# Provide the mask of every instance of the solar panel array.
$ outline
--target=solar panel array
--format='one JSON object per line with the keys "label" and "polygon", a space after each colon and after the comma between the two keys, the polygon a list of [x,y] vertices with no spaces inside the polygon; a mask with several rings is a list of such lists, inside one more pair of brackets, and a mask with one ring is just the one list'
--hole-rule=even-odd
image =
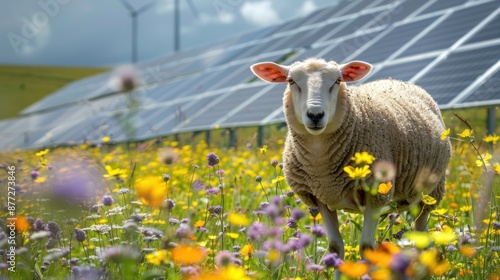
{"label": "solar panel array", "polygon": [[98,143],[105,136],[109,136],[115,141],[132,141],[185,132],[227,127],[260,126],[284,121],[281,105],[283,86],[266,84],[254,78],[248,66],[258,61],[272,61],[286,64],[313,56],[343,62],[356,59],[374,63],[374,70],[367,81],[390,77],[410,81],[422,86],[436,99],[442,109],[500,104],[500,0],[399,0],[345,0],[334,6],[319,10],[308,16],[218,42],[184,51],[157,60],[136,64],[137,68],[144,81],[144,86],[130,93],[117,92],[108,83],[113,74],[109,72],[72,83],[24,110],[18,118],[0,121],[0,146],[4,149],[27,148],[77,144],[88,141]]}

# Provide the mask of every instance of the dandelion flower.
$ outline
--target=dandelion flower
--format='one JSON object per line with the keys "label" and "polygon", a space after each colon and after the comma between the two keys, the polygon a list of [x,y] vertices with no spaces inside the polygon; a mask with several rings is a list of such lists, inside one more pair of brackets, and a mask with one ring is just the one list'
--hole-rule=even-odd
{"label": "dandelion flower", "polygon": [[229,223],[230,223],[237,226],[247,226],[250,222],[248,218],[244,215],[236,213],[230,213],[228,217]]}
{"label": "dandelion flower", "polygon": [[368,174],[372,173],[371,172],[368,165],[364,165],[363,167],[359,167],[345,166],[343,170],[347,173],[349,177],[355,180],[365,178]]}
{"label": "dandelion flower", "polygon": [[390,182],[386,183],[381,183],[378,187],[378,193],[382,194],[383,195],[387,194],[391,189],[392,187],[392,183]]}
{"label": "dandelion flower", "polygon": [[155,265],[166,264],[168,264],[168,255],[166,250],[159,250],[152,253],[145,255],[145,258],[147,262]]}
{"label": "dandelion flower", "polygon": [[50,150],[48,149],[44,149],[46,150],[43,150],[34,154],[38,157],[42,157],[46,155]]}
{"label": "dandelion flower", "polygon": [[476,253],[476,249],[470,246],[461,246],[459,249],[460,253],[465,256],[467,257],[471,257]]}
{"label": "dandelion flower", "polygon": [[286,179],[285,178],[284,176],[278,176],[274,179],[272,179],[272,183],[275,184]]}
{"label": "dandelion flower", "polygon": [[423,249],[427,248],[430,244],[431,243],[431,239],[429,234],[425,232],[420,232],[414,231],[416,232],[408,232],[404,234],[404,237],[413,242],[414,242],[416,248],[419,249]]}
{"label": "dandelion flower", "polygon": [[250,256],[253,254],[254,250],[253,246],[251,244],[247,244],[241,248],[240,253],[240,255],[245,257]]}
{"label": "dandelion flower", "polygon": [[104,137],[103,136],[101,140],[103,143],[107,143],[112,139],[108,136],[105,136]]}
{"label": "dandelion flower", "polygon": [[487,165],[489,164],[489,160],[492,159],[492,155],[489,153],[484,153],[486,154],[481,154],[476,161],[476,165],[479,167],[483,166],[484,165],[482,164]]}
{"label": "dandelion flower", "polygon": [[447,245],[451,243],[457,239],[457,237],[454,233],[450,232],[438,231],[436,231],[431,233],[431,236],[434,241],[435,244],[440,245]]}
{"label": "dandelion flower", "polygon": [[180,245],[171,250],[171,256],[174,263],[178,266],[189,265],[193,265],[201,263],[205,259],[207,255],[207,250],[202,247],[198,246],[184,245]]}
{"label": "dandelion flower", "polygon": [[494,169],[499,176],[500,174],[500,164],[496,164],[494,167]]}
{"label": "dandelion flower", "polygon": [[267,145],[263,145],[262,149],[261,147],[260,149],[260,153],[264,154],[265,153],[267,152]]}
{"label": "dandelion flower", "polygon": [[433,205],[437,203],[436,199],[429,195],[423,194],[422,195],[422,202],[427,205]]}
{"label": "dandelion flower", "polygon": [[440,137],[442,141],[443,140],[444,140],[449,136],[450,132],[450,128],[449,128],[445,130],[444,130]]}
{"label": "dandelion flower", "polygon": [[356,152],[354,156],[353,158],[352,156],[352,160],[354,160],[357,165],[363,164],[372,164],[375,159],[375,157],[369,153],[367,152]]}
{"label": "dandelion flower", "polygon": [[465,129],[464,130],[462,133],[458,134],[458,136],[464,138],[468,138],[472,136],[473,134],[473,130]]}
{"label": "dandelion flower", "polygon": [[500,140],[500,136],[499,136],[495,134],[490,134],[492,135],[488,135],[482,139],[486,142],[489,143],[495,144]]}
{"label": "dandelion flower", "polygon": [[440,255],[436,249],[431,249],[421,253],[419,257],[420,262],[426,266],[431,274],[439,276],[442,275],[448,271],[450,267],[450,264]]}

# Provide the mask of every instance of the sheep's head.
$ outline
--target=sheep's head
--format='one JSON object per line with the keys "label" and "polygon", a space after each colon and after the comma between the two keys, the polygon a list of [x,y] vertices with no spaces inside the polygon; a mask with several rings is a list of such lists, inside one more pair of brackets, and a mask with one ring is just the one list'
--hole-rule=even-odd
{"label": "sheep's head", "polygon": [[332,120],[336,111],[339,92],[342,87],[344,82],[354,82],[359,80],[366,76],[371,70],[372,66],[365,62],[359,61],[355,61],[340,65],[332,61],[328,62],[321,59],[309,59],[302,62],[297,62],[288,67],[271,62],[263,62],[252,65],[251,69],[256,76],[267,82],[274,83],[288,83],[288,87],[285,93],[290,92],[293,103],[294,114],[298,123],[305,127],[306,131],[313,135],[318,135],[325,131],[326,127]]}

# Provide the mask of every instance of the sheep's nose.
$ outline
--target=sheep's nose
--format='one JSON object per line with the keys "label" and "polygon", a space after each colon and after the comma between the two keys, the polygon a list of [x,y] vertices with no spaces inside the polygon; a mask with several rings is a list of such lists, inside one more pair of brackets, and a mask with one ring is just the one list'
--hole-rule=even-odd
{"label": "sheep's nose", "polygon": [[314,124],[316,124],[323,118],[324,114],[324,112],[314,114],[310,112],[307,112],[307,116],[311,119],[311,122],[312,120]]}

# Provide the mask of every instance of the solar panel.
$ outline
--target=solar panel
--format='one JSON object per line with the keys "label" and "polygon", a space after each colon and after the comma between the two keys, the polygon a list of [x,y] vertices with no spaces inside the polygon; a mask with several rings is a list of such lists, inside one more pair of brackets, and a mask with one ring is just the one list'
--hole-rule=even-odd
{"label": "solar panel", "polygon": [[381,62],[387,58],[404,44],[414,37],[419,33],[431,23],[436,20],[436,17],[431,17],[401,25],[396,27],[390,32],[381,38],[367,49],[356,56],[356,59],[368,61],[371,63]]}
{"label": "solar panel", "polygon": [[432,51],[441,50],[449,47],[469,31],[499,6],[498,1],[494,1],[477,5],[456,11],[453,13],[440,24],[402,53],[399,57],[403,57],[427,52]]}
{"label": "solar panel", "polygon": [[499,92],[500,86],[500,71],[499,70],[465,99],[460,102],[462,103],[485,102],[489,102],[493,103],[492,101],[496,101],[495,103],[500,103],[500,96]]}
{"label": "solar panel", "polygon": [[446,104],[456,96],[479,76],[483,73],[499,60],[500,56],[500,47],[497,45],[488,47],[453,53],[426,74],[416,82],[428,91],[434,98],[438,104]]}
{"label": "solar panel", "polygon": [[438,102],[442,108],[481,105],[500,104],[500,71],[497,66],[500,59],[500,2],[496,0],[467,1],[463,0],[399,0],[354,0],[339,2],[337,6],[323,8],[312,15],[190,49],[136,65],[145,83],[144,87],[129,93],[115,93],[108,83],[113,71],[74,82],[24,110],[29,116],[0,122],[0,149],[29,148],[82,143],[86,141],[100,142],[103,136],[110,136],[115,141],[132,141],[197,130],[207,130],[216,127],[232,127],[260,125],[283,122],[282,100],[283,84],[269,85],[256,79],[248,68],[251,64],[261,61],[271,61],[288,64],[311,57],[319,57],[343,63],[346,59],[364,60],[375,65],[374,71],[363,83],[383,78],[391,78],[412,81],[426,89]]}
{"label": "solar panel", "polygon": [[500,14],[497,14],[493,20],[491,21],[485,26],[477,33],[465,42],[468,43],[473,43],[490,40],[496,39],[500,39]]}
{"label": "solar panel", "polygon": [[437,0],[432,4],[422,11],[421,10],[420,15],[430,13],[441,11],[449,8],[458,6],[463,4],[468,1],[466,0],[451,0],[453,1],[447,0]]}
{"label": "solar panel", "polygon": [[[385,66],[379,70],[368,76],[366,80],[362,81],[362,83],[372,81],[379,79],[394,78],[392,79],[402,80],[406,81],[409,80],[417,73],[430,63],[434,58],[425,59],[403,63]],[[377,67],[374,68],[377,69]]]}
{"label": "solar panel", "polygon": [[378,32],[367,33],[360,36],[356,37],[343,41],[339,43],[329,50],[323,55],[325,59],[329,60],[333,60],[337,62],[342,62],[349,56],[360,48],[365,44],[377,36],[381,31],[376,31]]}

